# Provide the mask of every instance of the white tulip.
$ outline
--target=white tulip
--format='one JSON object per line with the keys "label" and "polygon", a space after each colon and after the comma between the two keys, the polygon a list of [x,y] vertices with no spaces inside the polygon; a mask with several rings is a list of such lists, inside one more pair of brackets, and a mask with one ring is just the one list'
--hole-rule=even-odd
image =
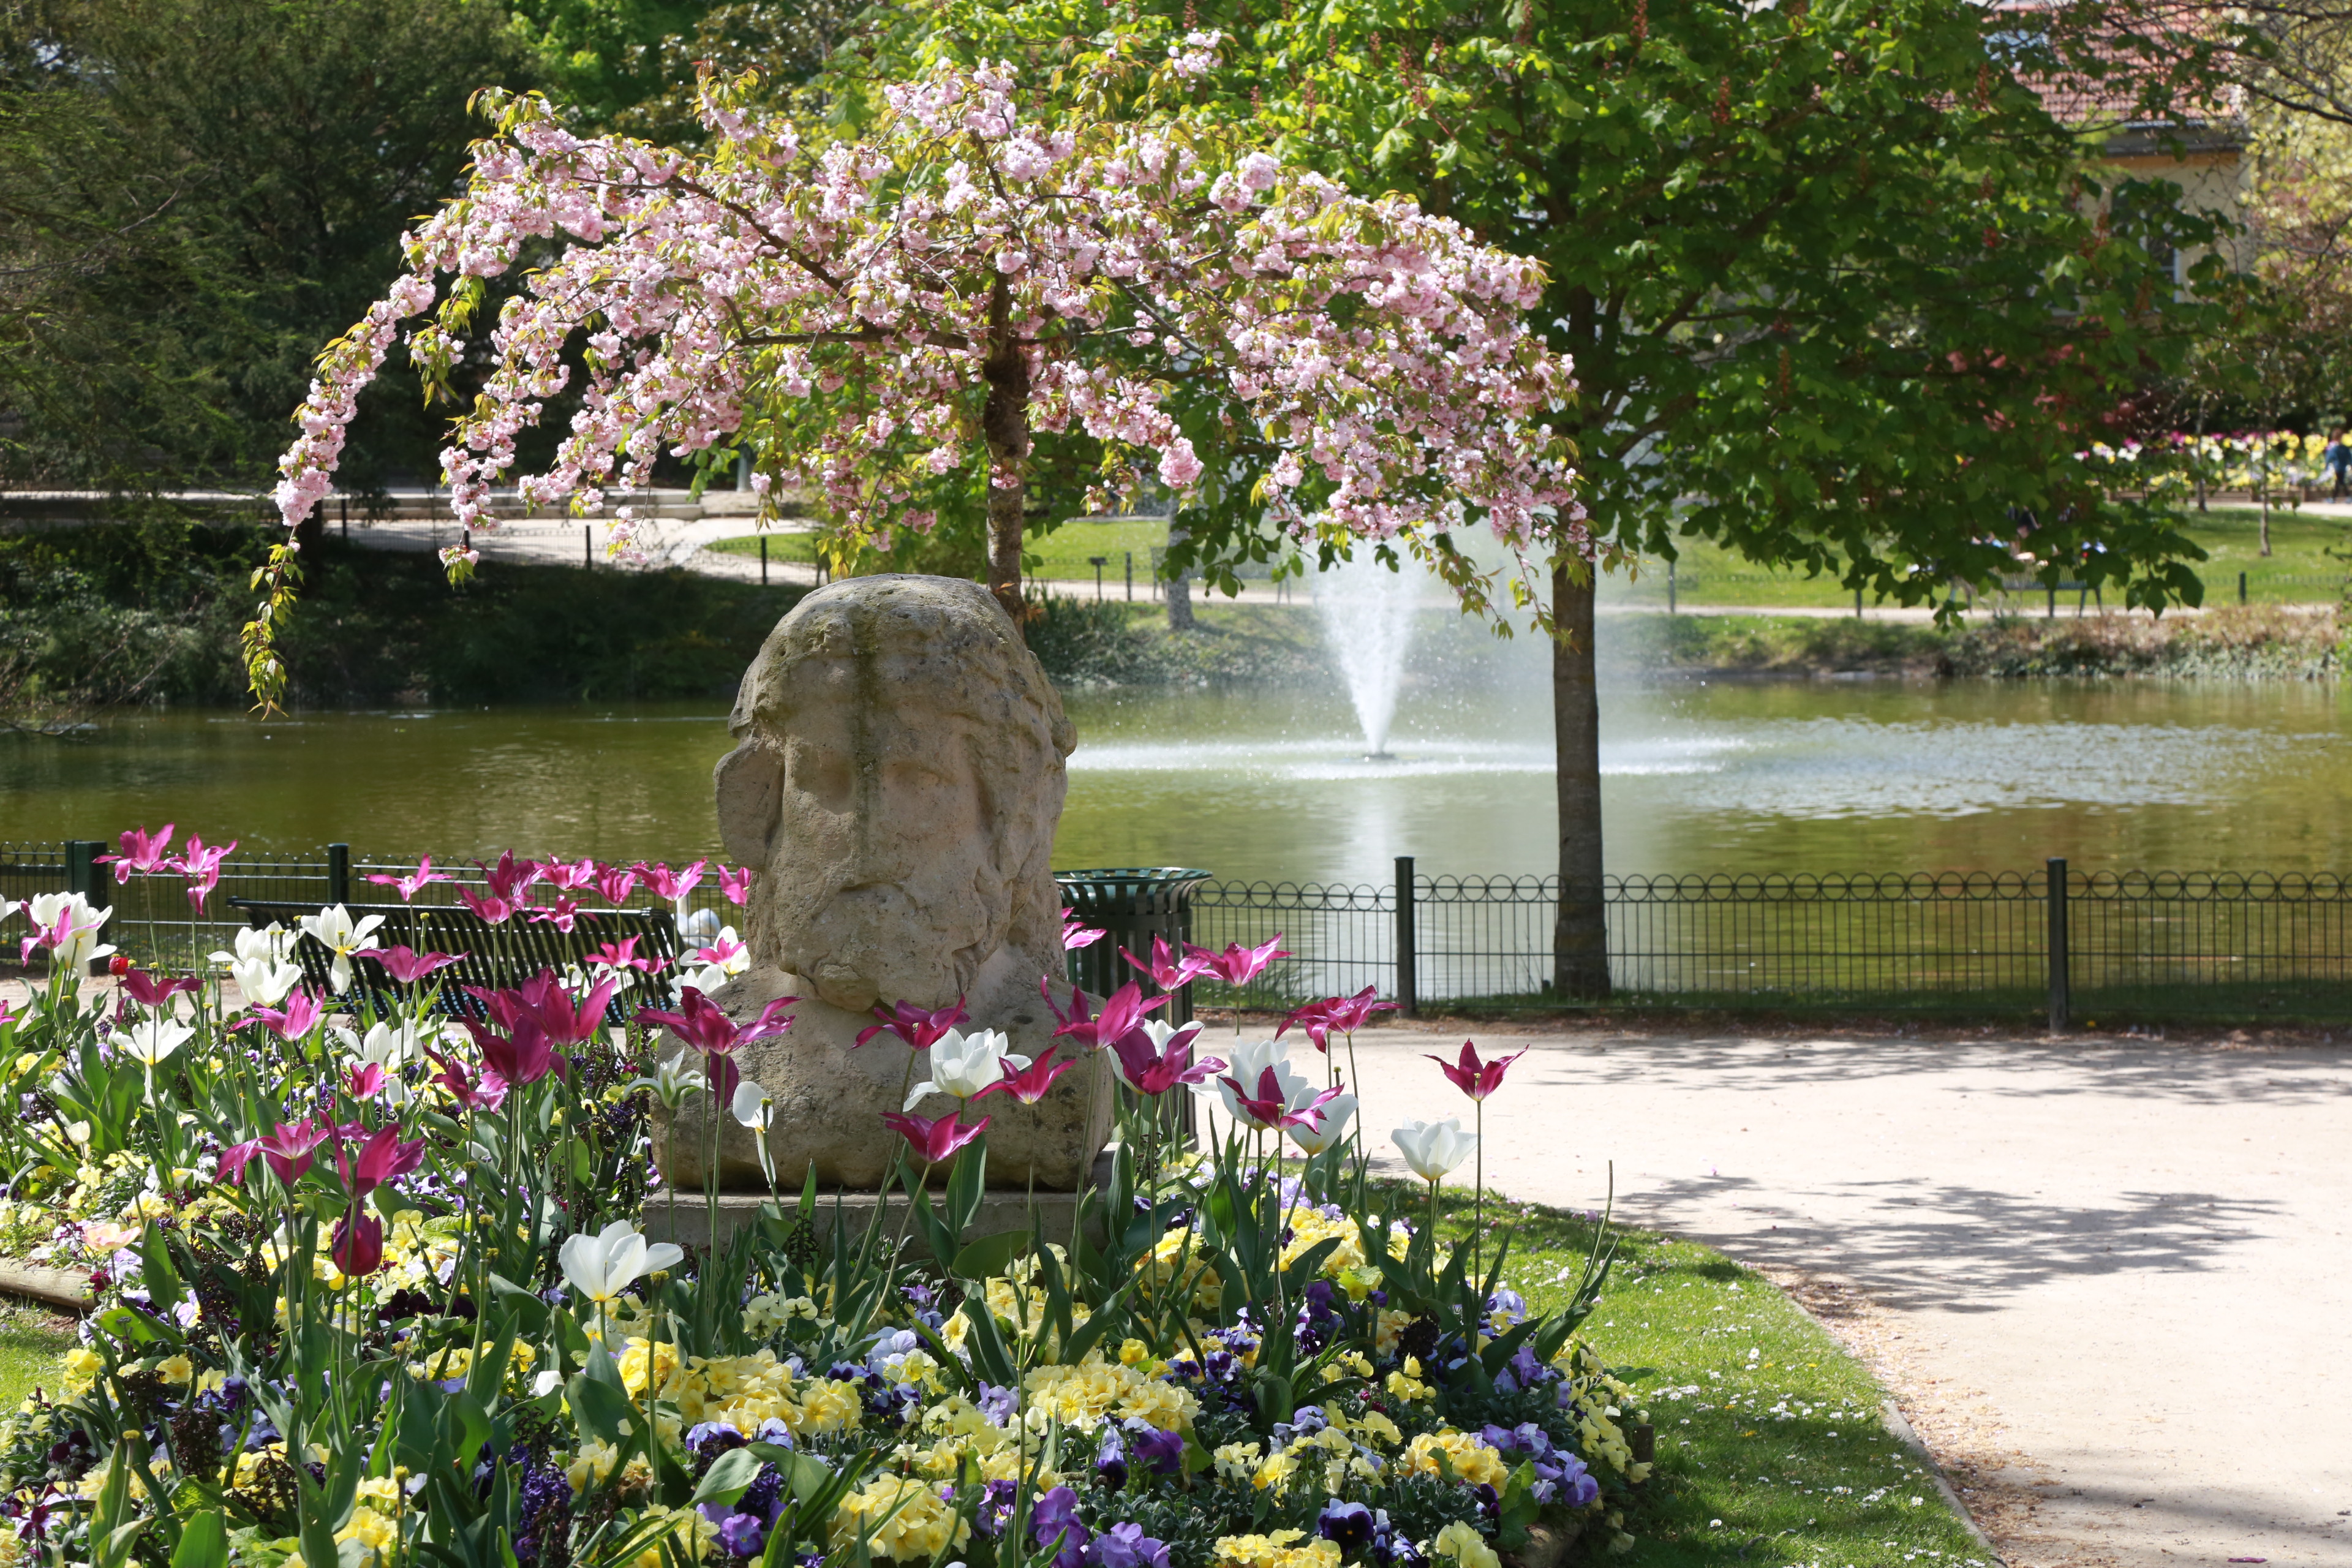
{"label": "white tulip", "polygon": [[688,1094],[707,1089],[709,1080],[703,1072],[688,1065],[688,1054],[682,1049],[658,1065],[654,1074],[634,1079],[625,1087],[631,1089],[641,1088],[651,1089],[658,1101],[674,1114],[680,1109]]}
{"label": "white tulip", "polygon": [[772,1121],[774,1102],[767,1091],[754,1080],[745,1079],[740,1082],[731,1102],[730,1110],[736,1121],[754,1133],[758,1156],[764,1173],[772,1185],[775,1178],[772,1154],[766,1135]]}
{"label": "white tulip", "polygon": [[293,963],[262,957],[254,959],[237,959],[229,963],[229,973],[247,1005],[275,1007],[304,979],[300,968]]}
{"label": "white tulip", "polygon": [[1274,1071],[1286,1112],[1296,1113],[1310,1104],[1320,1090],[1303,1076],[1288,1058],[1286,1045],[1276,1040],[1244,1042],[1227,1052],[1228,1070],[1205,1080],[1200,1091],[1217,1095],[1227,1115],[1237,1122],[1253,1126],[1261,1125],[1242,1105],[1230,1079],[1242,1085],[1253,1099],[1258,1095],[1265,1070]]}
{"label": "white tulip", "polygon": [[684,1260],[684,1250],[674,1243],[648,1244],[643,1234],[625,1220],[615,1220],[597,1235],[576,1234],[565,1239],[559,1252],[560,1268],[568,1282],[584,1297],[604,1306],[618,1297],[628,1286],[644,1275],[672,1269]]}
{"label": "white tulip", "polygon": [[1321,1154],[1339,1141],[1358,1105],[1357,1096],[1343,1091],[1320,1106],[1321,1121],[1316,1127],[1294,1126],[1286,1130],[1289,1138],[1309,1155]]}
{"label": "white tulip", "polygon": [[216,951],[209,955],[210,961],[226,968],[236,963],[280,959],[284,956],[284,945],[288,934],[281,926],[273,921],[268,927],[257,930],[247,928],[237,930],[233,938],[234,952]]}
{"label": "white tulip", "polygon": [[352,980],[352,955],[378,946],[373,931],[383,923],[384,916],[372,914],[354,923],[345,905],[338,904],[328,907],[316,915],[301,917],[299,923],[303,931],[331,952],[331,975],[333,989],[338,994],[349,988]]}
{"label": "white tulip", "polygon": [[1009,1038],[998,1030],[978,1030],[968,1036],[951,1028],[929,1049],[930,1077],[913,1085],[902,1109],[909,1112],[927,1096],[940,1092],[967,1101],[1006,1076],[1007,1069],[1017,1072],[1029,1067],[1031,1058],[1008,1051]]}
{"label": "white tulip", "polygon": [[110,1036],[111,1040],[126,1055],[152,1069],[171,1056],[194,1036],[194,1031],[187,1026],[167,1018],[149,1016]]}
{"label": "white tulip", "polygon": [[23,906],[29,920],[43,930],[55,930],[63,919],[70,933],[60,945],[50,951],[51,973],[79,973],[89,963],[116,952],[114,946],[98,942],[98,931],[114,912],[111,907],[95,910],[80,893],[57,892],[38,895]]}
{"label": "white tulip", "polygon": [[370,1027],[363,1040],[353,1040],[348,1031],[341,1032],[345,1040],[352,1040],[352,1054],[360,1064],[380,1066],[389,1077],[418,1060],[423,1049],[415,1022],[403,1018],[396,1023],[380,1020]]}
{"label": "white tulip", "polygon": [[1436,1182],[1459,1166],[1477,1149],[1478,1137],[1463,1130],[1457,1119],[1450,1117],[1435,1122],[1419,1121],[1392,1131],[1391,1139],[1412,1170],[1424,1181]]}

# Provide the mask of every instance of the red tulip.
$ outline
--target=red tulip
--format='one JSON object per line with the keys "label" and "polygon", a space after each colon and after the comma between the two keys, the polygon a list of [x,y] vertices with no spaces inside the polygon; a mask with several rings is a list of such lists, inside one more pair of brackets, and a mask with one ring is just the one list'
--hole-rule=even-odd
{"label": "red tulip", "polygon": [[363,1277],[375,1271],[383,1266],[383,1231],[380,1219],[354,1209],[337,1223],[330,1253],[337,1268],[349,1277]]}
{"label": "red tulip", "polygon": [[1427,1058],[1437,1063],[1449,1079],[1473,1100],[1481,1102],[1501,1086],[1507,1069],[1525,1050],[1496,1059],[1482,1063],[1472,1042],[1465,1040],[1456,1063],[1448,1063],[1444,1058],[1432,1055]]}
{"label": "red tulip", "polygon": [[933,1121],[909,1113],[887,1112],[881,1118],[885,1124],[904,1136],[917,1154],[928,1163],[938,1163],[949,1159],[982,1132],[990,1122],[987,1117],[968,1125],[959,1123],[953,1116],[943,1116]]}

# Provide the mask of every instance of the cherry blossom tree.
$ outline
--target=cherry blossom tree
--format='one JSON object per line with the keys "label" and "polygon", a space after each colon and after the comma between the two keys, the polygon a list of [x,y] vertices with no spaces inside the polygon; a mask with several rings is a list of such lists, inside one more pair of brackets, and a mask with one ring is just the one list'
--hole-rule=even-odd
{"label": "cherry blossom tree", "polygon": [[[1300,541],[1369,539],[1460,561],[1446,537],[1480,521],[1519,550],[1582,545],[1570,446],[1549,421],[1573,392],[1570,367],[1524,321],[1545,288],[1540,268],[1399,197],[1366,200],[1181,117],[1037,116],[1009,66],[941,67],[881,94],[886,110],[858,136],[822,142],[749,105],[751,80],[703,82],[708,154],[576,135],[537,97],[496,96],[497,134],[478,144],[470,187],[406,239],[407,274],[323,357],[276,497],[289,529],[326,496],[359,394],[402,337],[430,383],[446,386],[492,278],[524,270],[488,334],[489,372],[442,459],[457,520],[485,528],[489,489],[519,468],[517,440],[575,387],[578,405],[550,463],[514,480],[527,502],[615,510],[623,550],[656,459],[747,452],[764,496],[796,482],[818,495],[839,536],[870,542],[936,526],[943,499],[985,497],[990,588],[1018,621],[1024,505],[1042,443],[1085,451],[1101,500],[1155,478],[1181,498],[1236,491]],[[247,634],[248,672],[265,700],[283,683],[270,637],[296,576],[290,541],[263,572],[269,595]],[[1194,32],[1158,68],[1174,87],[1210,69],[1220,37]],[[1486,581],[1464,566],[1455,585],[1476,599]]]}

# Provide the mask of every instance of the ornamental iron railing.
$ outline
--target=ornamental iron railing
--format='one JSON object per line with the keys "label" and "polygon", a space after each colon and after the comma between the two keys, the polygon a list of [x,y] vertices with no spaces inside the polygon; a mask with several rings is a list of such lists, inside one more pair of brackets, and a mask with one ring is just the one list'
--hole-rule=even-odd
{"label": "ornamental iron railing", "polygon": [[[1602,885],[1613,1005],[1736,1009],[1836,1007],[2046,1016],[2054,1026],[2098,1017],[2216,1016],[2245,1021],[2352,1019],[2352,881],[2334,874],[2090,872],[2053,860],[2034,871],[1862,875],[1609,876]],[[1244,989],[1195,981],[1197,1005],[1271,1007],[1369,988],[1407,1009],[1555,1007],[1571,1005],[1550,990],[1557,878],[1424,876],[1404,857],[1385,885],[1181,879],[1190,895],[1153,920],[1210,949],[1282,939],[1285,954]],[[293,905],[387,903],[398,895],[365,878],[413,870],[415,860],[361,858],[341,844],[301,854],[232,854],[204,911],[193,917],[179,876],[114,878],[98,842],[0,843],[0,903],[69,888],[113,907],[105,938],[142,963],[179,966],[228,943],[243,919],[231,899]],[[711,878],[688,898],[690,935],[740,922]],[[1115,953],[1123,933],[1086,956],[1088,988],[1108,988],[1133,973]],[[434,858],[457,882],[433,890],[435,902],[484,884],[482,872],[464,858]],[[27,929],[21,916],[0,931],[0,961],[11,960]]]}

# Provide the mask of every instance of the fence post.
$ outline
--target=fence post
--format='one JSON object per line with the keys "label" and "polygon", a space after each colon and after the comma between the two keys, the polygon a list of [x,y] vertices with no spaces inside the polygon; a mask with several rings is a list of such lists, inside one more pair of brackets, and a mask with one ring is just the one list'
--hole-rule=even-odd
{"label": "fence post", "polygon": [[326,902],[331,905],[346,905],[352,900],[351,887],[350,846],[346,843],[331,843],[326,846],[328,893]]}
{"label": "fence post", "polygon": [[1417,963],[1416,960],[1414,857],[1402,856],[1395,858],[1395,899],[1396,997],[1402,1016],[1410,1017],[1417,1015]]}
{"label": "fence post", "polygon": [[2047,861],[2048,956],[2048,1027],[2053,1034],[2068,1029],[2071,997],[2069,958],[2067,864],[2063,858],[2052,858]]}

